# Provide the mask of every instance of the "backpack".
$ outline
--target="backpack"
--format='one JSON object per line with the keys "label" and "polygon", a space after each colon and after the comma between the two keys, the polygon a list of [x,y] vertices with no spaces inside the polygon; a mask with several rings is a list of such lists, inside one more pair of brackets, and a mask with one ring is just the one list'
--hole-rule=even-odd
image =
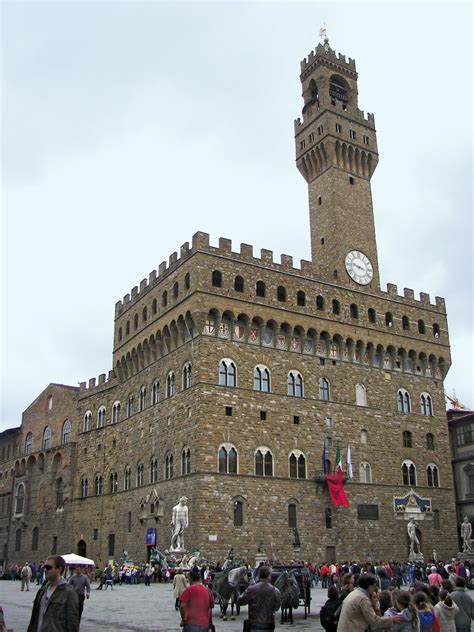
{"label": "backpack", "polygon": [[340,604],[339,600],[333,600],[323,605],[320,611],[320,622],[322,626],[325,630],[334,628],[337,622],[335,617],[336,611],[340,608]]}
{"label": "backpack", "polygon": [[29,574],[28,571],[28,569],[25,565],[21,571],[21,577],[23,578],[27,578]]}

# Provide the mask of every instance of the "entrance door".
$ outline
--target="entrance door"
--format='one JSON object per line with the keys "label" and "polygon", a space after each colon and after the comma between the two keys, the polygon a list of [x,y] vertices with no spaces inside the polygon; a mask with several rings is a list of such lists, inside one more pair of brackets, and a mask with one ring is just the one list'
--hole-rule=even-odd
{"label": "entrance door", "polygon": [[77,544],[77,553],[79,556],[86,557],[87,549],[86,543],[84,540],[80,540]]}
{"label": "entrance door", "polygon": [[335,563],[336,561],[336,547],[334,546],[326,546],[326,556],[325,560],[326,562]]}

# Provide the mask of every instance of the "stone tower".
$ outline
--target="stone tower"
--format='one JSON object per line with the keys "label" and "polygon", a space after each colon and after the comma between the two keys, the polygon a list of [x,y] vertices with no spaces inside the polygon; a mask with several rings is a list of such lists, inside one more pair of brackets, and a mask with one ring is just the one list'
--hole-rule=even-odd
{"label": "stone tower", "polygon": [[379,274],[370,180],[378,161],[374,116],[358,110],[357,74],[354,60],[334,53],[326,39],[325,45],[319,45],[301,64],[301,79],[304,104],[302,112],[303,120],[298,119],[295,123],[296,159],[298,168],[308,183],[312,258],[316,275],[324,280],[360,288],[379,289]]}

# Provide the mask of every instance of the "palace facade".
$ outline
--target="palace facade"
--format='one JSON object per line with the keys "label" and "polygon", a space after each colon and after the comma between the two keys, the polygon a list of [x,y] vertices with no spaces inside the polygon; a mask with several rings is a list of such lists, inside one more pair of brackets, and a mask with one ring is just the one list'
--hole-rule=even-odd
{"label": "palace facade", "polygon": [[[218,247],[210,246],[208,234],[199,232],[116,304],[112,370],[75,388],[52,384],[25,413],[12,466],[10,528],[3,558],[8,563],[43,558],[53,550],[85,554],[102,564],[126,550],[131,558],[146,559],[146,531],[155,529],[158,549],[169,548],[171,511],[182,494],[188,498],[190,524],[184,535],[187,548],[211,560],[221,559],[231,544],[238,558],[253,559],[259,547],[274,559],[408,558],[406,519],[394,499],[404,495],[420,503],[419,535],[426,560],[435,547],[441,560],[456,553],[458,544],[443,381],[451,364],[445,301],[389,284],[385,290],[380,287],[371,187],[378,156],[374,116],[358,109],[356,62],[334,52],[326,41],[301,62],[303,117],[295,121],[296,164],[308,185],[312,260],[296,265],[288,254],[276,259],[269,249],[256,254],[250,244],[234,247],[229,239],[220,238]],[[324,473],[335,469],[336,448],[342,453],[348,507],[332,507]],[[351,446],[353,479],[346,462],[347,447]]]}

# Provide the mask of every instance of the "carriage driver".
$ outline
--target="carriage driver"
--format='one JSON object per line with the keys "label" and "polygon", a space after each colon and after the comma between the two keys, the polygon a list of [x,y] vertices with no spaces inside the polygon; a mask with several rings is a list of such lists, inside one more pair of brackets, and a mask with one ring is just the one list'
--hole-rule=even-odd
{"label": "carriage driver", "polygon": [[261,566],[259,569],[259,582],[248,587],[238,600],[239,605],[249,604],[249,622],[252,631],[256,630],[261,631],[273,631],[275,628],[275,618],[274,614],[279,608],[282,600],[280,591],[271,584],[271,569],[267,566]]}

